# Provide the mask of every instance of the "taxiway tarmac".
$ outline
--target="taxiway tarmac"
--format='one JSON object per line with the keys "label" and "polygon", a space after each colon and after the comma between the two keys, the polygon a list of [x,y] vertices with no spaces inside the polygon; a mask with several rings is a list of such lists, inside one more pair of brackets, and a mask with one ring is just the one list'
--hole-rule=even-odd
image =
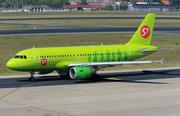
{"label": "taxiway tarmac", "polygon": [[116,116],[122,115],[124,116],[128,115],[139,116],[148,116],[152,115],[159,116],[179,116],[180,114],[180,71],[180,67],[173,68],[157,69],[138,70],[116,71],[107,71],[109,72],[102,71],[98,73],[101,75],[101,81],[97,82],[91,81],[90,79],[77,81],[66,79],[66,75],[61,78],[56,74],[52,74],[45,76],[35,77],[36,81],[32,83],[28,81],[28,75],[4,76],[0,76],[0,114],[8,116],[24,115],[28,116],[33,115],[41,116],[46,115],[53,115],[60,116],[64,115],[87,116],[93,115],[102,116],[107,116],[111,115]]}
{"label": "taxiway tarmac", "polygon": [[[22,30],[1,30],[0,32],[0,36],[5,36],[22,35],[40,35],[57,34],[75,34],[92,33],[125,33],[129,32],[130,33],[134,33],[137,29],[137,27],[97,27],[79,26],[55,26],[58,28],[54,29],[40,29]],[[180,27],[154,27],[153,32],[153,33],[162,34],[168,34],[179,35],[180,33]]]}

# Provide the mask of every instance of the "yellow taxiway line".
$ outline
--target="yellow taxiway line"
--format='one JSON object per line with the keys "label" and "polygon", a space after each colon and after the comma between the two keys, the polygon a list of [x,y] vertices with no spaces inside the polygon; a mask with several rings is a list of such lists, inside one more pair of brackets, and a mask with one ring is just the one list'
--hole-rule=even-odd
{"label": "yellow taxiway line", "polygon": [[105,78],[103,79],[114,80],[123,80],[121,79],[111,77],[109,78]]}
{"label": "yellow taxiway line", "polygon": [[[1,97],[0,96],[0,100],[1,100],[14,92],[20,89],[20,88],[27,87],[29,86],[42,84],[46,83],[55,82],[59,82],[57,81],[50,81],[46,82],[43,82],[32,84],[25,85],[17,88],[12,91]],[[66,81],[64,80],[59,80],[62,81]]]}

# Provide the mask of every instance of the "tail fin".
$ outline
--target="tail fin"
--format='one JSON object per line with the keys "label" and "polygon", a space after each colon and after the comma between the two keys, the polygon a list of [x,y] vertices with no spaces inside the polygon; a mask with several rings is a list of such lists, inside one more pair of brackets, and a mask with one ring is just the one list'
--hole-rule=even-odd
{"label": "tail fin", "polygon": [[132,44],[137,44],[146,45],[150,45],[151,41],[152,33],[153,33],[153,29],[155,17],[156,14],[154,13],[151,13],[147,14],[147,15],[139,27],[136,32],[131,39],[127,44],[127,45]]}

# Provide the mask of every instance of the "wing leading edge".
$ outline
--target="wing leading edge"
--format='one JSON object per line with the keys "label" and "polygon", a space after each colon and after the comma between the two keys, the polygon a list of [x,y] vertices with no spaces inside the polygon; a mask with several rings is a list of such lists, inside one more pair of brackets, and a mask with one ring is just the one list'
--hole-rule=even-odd
{"label": "wing leading edge", "polygon": [[131,64],[142,64],[149,63],[158,62],[162,64],[163,64],[163,62],[164,58],[158,61],[128,61],[114,62],[99,62],[85,63],[72,63],[68,64],[68,67],[85,66],[88,66],[86,67],[91,66],[99,66],[112,65],[116,65]]}

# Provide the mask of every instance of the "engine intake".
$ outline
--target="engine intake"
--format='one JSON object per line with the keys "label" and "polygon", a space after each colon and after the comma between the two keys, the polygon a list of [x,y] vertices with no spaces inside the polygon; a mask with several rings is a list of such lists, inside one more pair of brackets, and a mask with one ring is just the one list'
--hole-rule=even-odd
{"label": "engine intake", "polygon": [[70,77],[73,79],[79,80],[87,78],[91,76],[91,71],[90,67],[72,67],[69,72]]}

